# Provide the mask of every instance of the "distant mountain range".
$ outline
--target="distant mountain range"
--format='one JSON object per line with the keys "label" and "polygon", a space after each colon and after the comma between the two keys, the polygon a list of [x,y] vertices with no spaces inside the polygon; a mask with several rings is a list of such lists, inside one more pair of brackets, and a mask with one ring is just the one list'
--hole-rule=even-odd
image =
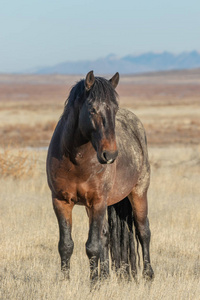
{"label": "distant mountain range", "polygon": [[41,74],[84,74],[93,69],[96,74],[111,74],[117,71],[121,74],[131,74],[151,72],[155,71],[176,70],[189,69],[196,68],[200,67],[200,53],[196,51],[191,52],[183,52],[179,54],[173,54],[169,52],[155,53],[151,52],[145,53],[138,55],[128,55],[120,58],[113,54],[107,56],[93,61],[88,60],[84,60],[72,62],[67,61],[67,62],[60,63],[54,66],[40,68],[34,71],[34,73]]}

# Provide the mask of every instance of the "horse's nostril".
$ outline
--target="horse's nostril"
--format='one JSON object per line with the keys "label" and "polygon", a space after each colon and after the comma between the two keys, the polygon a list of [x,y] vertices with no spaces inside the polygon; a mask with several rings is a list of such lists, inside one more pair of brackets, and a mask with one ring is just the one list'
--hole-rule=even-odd
{"label": "horse's nostril", "polygon": [[103,158],[107,161],[106,151],[104,151],[103,154]]}
{"label": "horse's nostril", "polygon": [[103,154],[103,156],[106,162],[110,161],[112,159],[110,153],[108,151],[104,151]]}
{"label": "horse's nostril", "polygon": [[112,152],[108,151],[104,151],[103,153],[103,157],[104,159],[107,163],[111,163],[114,162],[114,161],[116,158],[118,154],[118,151]]}

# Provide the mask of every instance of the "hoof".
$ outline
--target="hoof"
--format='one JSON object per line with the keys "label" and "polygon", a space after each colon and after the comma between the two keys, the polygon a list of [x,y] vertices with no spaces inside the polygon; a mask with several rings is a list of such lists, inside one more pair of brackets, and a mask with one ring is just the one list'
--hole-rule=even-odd
{"label": "hoof", "polygon": [[137,276],[137,271],[135,270],[133,271],[132,269],[131,274],[133,279],[137,284],[138,279]]}
{"label": "hoof", "polygon": [[95,279],[94,279],[90,281],[90,292],[92,292],[99,289],[100,287],[100,280],[97,279],[99,278]]}
{"label": "hoof", "polygon": [[150,264],[145,267],[147,268],[144,268],[143,273],[143,275],[144,279],[150,281],[154,279],[154,273],[152,268]]}
{"label": "hoof", "polygon": [[70,274],[69,270],[63,269],[61,270],[63,275],[63,280],[69,281],[70,279]]}

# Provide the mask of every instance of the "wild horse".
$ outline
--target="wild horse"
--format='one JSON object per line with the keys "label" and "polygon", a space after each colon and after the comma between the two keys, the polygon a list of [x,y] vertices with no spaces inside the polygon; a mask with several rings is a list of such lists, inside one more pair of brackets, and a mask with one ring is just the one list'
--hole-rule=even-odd
{"label": "wild horse", "polygon": [[[136,259],[134,247],[133,226],[134,221],[136,236],[142,247],[144,269],[142,274],[147,278],[153,278],[153,272],[150,262],[149,246],[150,240],[150,232],[147,214],[147,194],[150,178],[150,169],[148,158],[146,138],[143,126],[137,117],[129,111],[118,107],[117,94],[115,89],[119,81],[119,76],[117,72],[110,80],[100,77],[94,77],[93,71],[90,71],[85,78],[77,83],[71,90],[62,115],[55,130],[49,147],[47,159],[47,173],[48,183],[51,190],[54,210],[58,220],[60,236],[59,243],[59,251],[61,259],[61,268],[68,279],[69,275],[70,261],[74,245],[71,235],[72,221],[72,210],[75,205],[85,205],[89,219],[89,233],[86,245],[86,252],[90,262],[90,276],[92,283],[98,279],[98,263],[100,259],[100,276],[106,277],[109,273],[109,246],[111,251],[112,265],[118,270],[124,263],[127,274],[130,268],[134,277],[136,273]],[[106,217],[107,207],[108,212]]]}

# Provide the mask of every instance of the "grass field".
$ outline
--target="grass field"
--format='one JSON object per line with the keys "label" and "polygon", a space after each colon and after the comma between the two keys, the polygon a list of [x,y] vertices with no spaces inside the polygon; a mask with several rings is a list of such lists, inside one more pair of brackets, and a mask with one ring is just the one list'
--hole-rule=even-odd
{"label": "grass field", "polygon": [[70,86],[80,77],[58,76],[32,76],[0,75],[0,118],[1,122],[0,127],[1,146],[0,153],[0,213],[0,299],[138,299],[199,299],[200,291],[200,199],[199,195],[200,153],[199,139],[200,135],[200,95],[199,74],[196,70],[188,72],[152,74],[147,76],[134,76],[122,77],[118,92],[121,106],[127,107],[132,110],[140,117],[146,128],[149,145],[149,153],[152,172],[149,193],[149,216],[152,235],[151,244],[151,259],[155,274],[155,279],[151,284],[144,282],[139,271],[138,283],[119,281],[112,272],[109,280],[103,283],[99,289],[90,292],[89,277],[89,264],[85,251],[88,229],[88,223],[85,208],[76,206],[73,212],[73,237],[75,244],[74,251],[71,261],[71,282],[64,282],[60,270],[60,261],[57,249],[58,237],[58,226],[52,207],[50,193],[46,183],[45,165],[46,149],[54,127],[62,111]]}

